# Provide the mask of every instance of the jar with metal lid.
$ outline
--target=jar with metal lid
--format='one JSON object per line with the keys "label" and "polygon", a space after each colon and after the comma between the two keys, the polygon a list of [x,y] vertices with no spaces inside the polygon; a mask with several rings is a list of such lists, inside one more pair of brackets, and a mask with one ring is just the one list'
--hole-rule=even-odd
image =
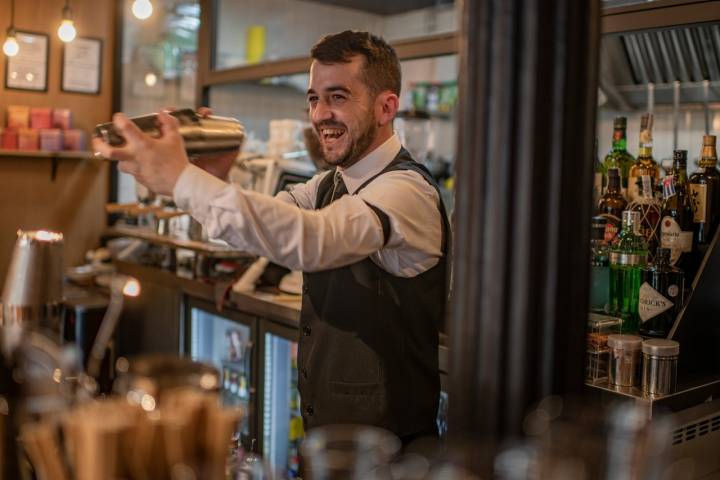
{"label": "jar with metal lid", "polygon": [[643,360],[642,387],[643,391],[648,394],[657,396],[670,394],[675,392],[677,380],[677,368],[679,352],[679,343],[675,341],[666,339],[651,339],[643,342],[642,346]]}
{"label": "jar with metal lid", "polygon": [[634,335],[609,335],[607,342],[610,352],[609,384],[618,386],[629,387],[638,386],[639,369],[641,360],[640,355],[642,343],[642,338]]}

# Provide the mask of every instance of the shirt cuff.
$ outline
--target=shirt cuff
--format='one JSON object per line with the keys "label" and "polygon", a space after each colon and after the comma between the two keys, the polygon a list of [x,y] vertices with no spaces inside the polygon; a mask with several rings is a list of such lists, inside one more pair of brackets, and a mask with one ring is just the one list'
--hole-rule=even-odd
{"label": "shirt cuff", "polygon": [[228,184],[209,173],[196,166],[191,164],[186,167],[181,174],[173,190],[173,197],[176,205],[182,210],[190,212],[193,216],[198,215],[202,215],[209,206],[212,199],[216,197]]}

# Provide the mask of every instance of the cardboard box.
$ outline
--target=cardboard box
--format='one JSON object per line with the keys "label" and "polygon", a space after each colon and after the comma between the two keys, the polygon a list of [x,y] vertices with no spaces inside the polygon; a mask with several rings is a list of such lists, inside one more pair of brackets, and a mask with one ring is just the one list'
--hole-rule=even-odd
{"label": "cardboard box", "polygon": [[44,151],[51,151],[55,152],[63,150],[63,137],[61,129],[44,129],[40,131],[40,149]]}
{"label": "cardboard box", "polygon": [[52,109],[48,108],[31,108],[30,111],[30,127],[37,130],[48,129],[52,128]]}
{"label": "cardboard box", "polygon": [[61,108],[59,109],[54,109],[52,116],[52,128],[55,128],[64,130],[68,130],[72,128],[72,114],[70,110],[71,109]]}
{"label": "cardboard box", "polygon": [[0,148],[8,150],[18,150],[18,133],[16,129],[10,128],[4,128],[2,134],[1,144]]}
{"label": "cardboard box", "polygon": [[18,129],[18,150],[29,151],[37,151],[39,148],[39,134],[38,130],[28,128]]}
{"label": "cardboard box", "polygon": [[66,130],[63,132],[64,140],[64,149],[74,151],[82,151],[86,150],[86,136],[84,130],[72,129],[70,130]]}
{"label": "cardboard box", "polygon": [[30,124],[30,108],[27,106],[10,105],[7,109],[7,126],[14,129],[29,128]]}

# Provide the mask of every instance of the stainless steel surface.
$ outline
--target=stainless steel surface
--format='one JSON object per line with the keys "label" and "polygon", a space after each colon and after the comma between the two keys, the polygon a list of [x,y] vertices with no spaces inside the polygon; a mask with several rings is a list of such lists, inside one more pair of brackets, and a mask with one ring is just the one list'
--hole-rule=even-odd
{"label": "stainless steel surface", "polygon": [[[235,119],[226,117],[212,116],[202,117],[192,110],[187,109],[170,112],[179,122],[179,131],[184,140],[185,148],[188,154],[210,154],[237,150],[241,148],[245,137],[244,127]],[[109,122],[95,126],[94,135],[113,145],[124,145],[124,140],[115,127],[113,123]],[[161,135],[156,113],[132,118],[131,119],[141,130],[156,138]]]}
{"label": "stainless steel surface", "polygon": [[638,381],[640,364],[640,350],[642,339],[639,337],[631,335],[608,335],[608,345],[610,352],[609,380],[612,385],[624,387],[632,387],[638,385]]}
{"label": "stainless steel surface", "polygon": [[650,339],[644,341],[642,345],[642,353],[655,356],[664,356],[668,357],[672,356],[677,357],[680,352],[680,344],[674,340],[662,339]]}
{"label": "stainless steel surface", "polygon": [[629,104],[636,108],[645,108],[647,83],[655,84],[655,103],[671,105],[673,101],[673,83],[679,80],[683,103],[701,103],[705,102],[703,82],[709,82],[709,102],[720,102],[720,25],[711,23],[682,26],[662,29],[636,31],[604,36],[602,41],[601,54],[603,69],[602,89],[608,90],[607,85],[612,86],[613,94],[608,97],[615,107],[621,108],[623,104]]}
{"label": "stainless steel surface", "polygon": [[61,335],[63,244],[63,236],[59,233],[44,231],[18,231],[18,237],[13,252],[1,299],[2,307],[0,314],[0,325],[5,326],[14,325],[45,328]]}

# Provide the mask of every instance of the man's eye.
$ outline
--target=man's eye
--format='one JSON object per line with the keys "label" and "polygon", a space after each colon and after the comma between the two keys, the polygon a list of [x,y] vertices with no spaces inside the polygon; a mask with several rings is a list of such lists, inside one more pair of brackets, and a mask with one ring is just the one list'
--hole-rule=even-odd
{"label": "man's eye", "polygon": [[333,94],[332,97],[333,100],[336,101],[343,101],[345,100],[345,96],[338,94]]}
{"label": "man's eye", "polygon": [[312,104],[312,103],[316,103],[318,101],[318,97],[316,96],[310,96],[312,97],[308,97],[307,101]]}

